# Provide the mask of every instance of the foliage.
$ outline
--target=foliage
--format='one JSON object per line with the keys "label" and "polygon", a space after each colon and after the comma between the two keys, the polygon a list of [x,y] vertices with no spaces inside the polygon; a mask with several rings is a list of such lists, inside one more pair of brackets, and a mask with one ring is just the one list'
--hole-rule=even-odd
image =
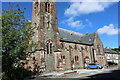
{"label": "foliage", "polygon": [[15,80],[19,78],[19,79],[24,77],[26,73],[24,72],[30,72],[25,70],[24,69],[22,63],[21,65],[21,60],[27,59],[26,58],[28,54],[27,50],[28,51],[30,51],[32,47],[36,45],[35,43],[31,41],[31,43],[29,43],[34,33],[33,30],[34,29],[31,25],[31,22],[26,19],[25,20],[24,13],[25,8],[21,10],[18,4],[17,6],[16,4],[16,8],[12,8],[15,7],[15,5],[10,3],[10,5],[8,9],[9,10],[4,10],[3,8],[2,13],[2,29],[1,27],[2,31],[2,64],[3,78],[1,79],[6,80]]}
{"label": "foliage", "polygon": [[117,48],[113,48],[112,50],[119,52],[120,52],[120,46]]}
{"label": "foliage", "polygon": [[120,52],[120,46],[117,48],[115,48],[105,47],[105,49],[111,49],[115,51]]}

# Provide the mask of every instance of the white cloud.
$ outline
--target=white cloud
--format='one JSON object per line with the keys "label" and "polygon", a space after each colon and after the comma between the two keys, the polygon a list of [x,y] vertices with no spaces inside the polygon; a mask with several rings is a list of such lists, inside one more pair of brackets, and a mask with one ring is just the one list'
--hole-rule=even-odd
{"label": "white cloud", "polygon": [[74,17],[71,17],[66,20],[68,22],[74,21]]}
{"label": "white cloud", "polygon": [[88,19],[85,19],[86,23],[87,21],[88,26],[92,26],[92,22]]}
{"label": "white cloud", "polygon": [[72,27],[79,27],[80,23],[80,21],[75,21],[73,22],[69,22],[68,25]]}
{"label": "white cloud", "polygon": [[[66,1],[75,2],[116,2],[120,1],[120,0],[68,0]],[[64,1],[65,1],[66,0],[64,0]]]}
{"label": "white cloud", "polygon": [[76,19],[73,17],[71,17],[69,18],[62,23],[67,23],[67,25],[73,28],[77,28],[76,29],[85,27],[85,25],[83,25],[82,21],[78,20],[74,20]]}
{"label": "white cloud", "polygon": [[115,35],[118,34],[120,31],[120,29],[116,28],[115,27],[113,24],[109,24],[109,26],[104,26],[101,28],[99,28],[97,32],[100,34]]}
{"label": "white cloud", "polygon": [[[49,1],[54,2],[54,1],[57,2],[78,2],[82,1],[86,2],[93,1],[99,1],[104,2],[109,0],[107,0],[50,0]],[[33,2],[33,0],[0,0],[3,2]],[[108,1],[111,2],[118,2],[120,0],[110,0]],[[38,0],[39,1],[44,2],[48,1],[48,0]]]}
{"label": "white cloud", "polygon": [[83,21],[79,20],[76,20],[76,18],[84,14],[84,15],[87,14],[99,12],[106,10],[104,9],[107,8],[112,4],[114,3],[110,2],[108,1],[110,0],[103,0],[106,2],[101,2],[101,0],[89,0],[83,1],[85,0],[79,0],[79,2],[77,2],[77,0],[76,1],[75,3],[74,0],[71,0],[70,5],[70,7],[65,10],[64,15],[69,18],[66,20],[65,20],[67,24],[71,27],[78,28],[80,29],[85,27],[88,26],[92,26],[92,22],[88,19],[82,20]]}
{"label": "white cloud", "polygon": [[[71,2],[71,4],[69,8],[65,10],[65,13],[63,13],[67,16],[75,16],[73,17],[78,16],[84,14],[95,13],[96,12],[105,11],[103,10],[111,5],[109,4],[113,4],[109,2]],[[92,1],[96,1],[94,0],[89,0]]]}
{"label": "white cloud", "polygon": [[88,19],[82,20],[75,20],[75,17],[69,17],[69,18],[65,20],[61,23],[66,24],[69,26],[73,28],[76,28],[77,30],[80,29],[85,28],[83,27],[90,26],[91,27],[92,26],[92,22]]}

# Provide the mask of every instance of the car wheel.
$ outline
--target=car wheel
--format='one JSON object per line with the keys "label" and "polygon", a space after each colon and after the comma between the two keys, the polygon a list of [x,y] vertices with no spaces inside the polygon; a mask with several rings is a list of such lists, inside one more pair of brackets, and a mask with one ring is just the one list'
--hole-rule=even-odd
{"label": "car wheel", "polygon": [[99,69],[99,67],[95,68],[98,69]]}

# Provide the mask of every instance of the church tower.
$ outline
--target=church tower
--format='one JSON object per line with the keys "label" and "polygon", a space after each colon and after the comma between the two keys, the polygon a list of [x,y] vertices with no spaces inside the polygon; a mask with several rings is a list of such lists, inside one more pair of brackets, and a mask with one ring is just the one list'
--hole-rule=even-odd
{"label": "church tower", "polygon": [[38,66],[45,66],[43,67],[47,69],[47,71],[54,70],[55,70],[55,56],[54,56],[56,51],[58,50],[59,43],[59,39],[58,24],[57,18],[56,7],[56,3],[57,2],[53,1],[54,2],[47,0],[43,2],[39,2],[42,0],[33,0],[32,19],[32,24],[35,28],[34,31],[35,32],[33,37],[32,38],[33,41],[36,42],[40,42],[40,45],[38,45],[36,50],[34,54],[36,56],[35,58],[37,62],[35,63],[38,63]]}
{"label": "church tower", "polygon": [[[35,33],[33,39],[33,40],[37,42],[38,41],[42,42],[40,43],[42,44],[38,47],[41,48],[39,47],[46,49],[48,48],[46,47],[52,47],[54,52],[55,51],[56,51],[58,47],[59,42],[58,44],[59,39],[58,34],[59,34],[58,31],[58,23],[57,18],[56,7],[56,3],[54,0],[53,2],[50,0],[51,1],[47,0],[44,2],[40,2],[40,0],[34,0],[33,3],[33,10],[32,19],[33,25],[35,28]],[[48,53],[52,53],[50,52],[48,51]]]}

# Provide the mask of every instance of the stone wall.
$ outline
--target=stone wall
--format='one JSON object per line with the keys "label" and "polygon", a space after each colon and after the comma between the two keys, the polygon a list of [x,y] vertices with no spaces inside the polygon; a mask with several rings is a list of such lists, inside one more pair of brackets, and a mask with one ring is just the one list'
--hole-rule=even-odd
{"label": "stone wall", "polygon": [[[33,8],[32,23],[35,28],[34,32],[35,32],[34,36],[32,37],[33,41],[37,42],[40,41],[41,43],[37,48],[35,52],[31,53],[33,54],[29,56],[28,63],[25,64],[26,69],[27,68],[31,66],[31,70],[40,72],[40,71],[48,73],[48,72],[57,71],[62,71],[74,69],[78,69],[85,68],[87,64],[96,62],[103,65],[106,64],[106,60],[104,55],[103,46],[103,45],[97,33],[93,33],[95,34],[94,37],[95,37],[94,40],[93,45],[88,45],[80,44],[69,42],[60,41],[58,29],[58,25],[56,9],[56,3],[54,2],[37,2],[37,0],[35,0],[33,3]],[[88,33],[87,35],[89,35]]]}
{"label": "stone wall", "polygon": [[[62,64],[62,66],[63,70],[74,69],[78,69],[83,68],[88,64],[92,62],[90,50],[92,49],[90,47],[92,46],[77,44],[74,43],[60,42],[60,47],[61,51],[58,56],[57,58],[62,57],[60,56],[65,56],[65,64]],[[78,60],[77,58],[78,56]]]}
{"label": "stone wall", "polygon": [[97,32],[93,33],[95,34],[94,45],[94,53],[96,57],[95,58],[96,63],[99,64],[103,65],[107,65],[106,60],[106,58],[104,52],[103,45],[100,39],[100,37],[99,37]]}

